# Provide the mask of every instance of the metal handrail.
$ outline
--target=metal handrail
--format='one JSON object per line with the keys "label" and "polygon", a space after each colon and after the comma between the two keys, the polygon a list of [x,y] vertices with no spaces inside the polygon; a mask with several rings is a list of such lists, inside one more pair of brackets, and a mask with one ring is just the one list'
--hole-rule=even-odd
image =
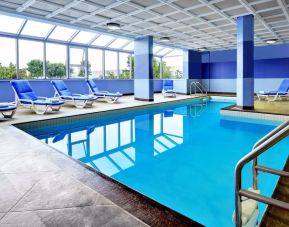
{"label": "metal handrail", "polygon": [[235,170],[235,222],[238,227],[242,226],[242,222],[241,197],[244,196],[248,198],[284,209],[289,210],[289,203],[285,203],[288,205],[284,205],[285,202],[263,196],[256,193],[245,190],[242,189],[242,170],[245,165],[253,160],[253,170],[252,168],[253,176],[253,188],[257,190],[258,188],[257,178],[257,174],[258,170],[261,171],[270,173],[275,174],[281,176],[286,176],[288,172],[273,169],[261,166],[258,166],[257,157],[266,151],[274,145],[289,135],[289,121],[286,121],[259,140],[253,147],[252,151],[242,158],[237,164]]}
{"label": "metal handrail", "polygon": [[205,92],[205,96],[207,96],[207,91],[204,87],[200,82],[191,82],[190,87],[190,93],[192,96],[192,88],[194,84],[194,94],[197,94],[197,89],[201,92],[202,96]]}

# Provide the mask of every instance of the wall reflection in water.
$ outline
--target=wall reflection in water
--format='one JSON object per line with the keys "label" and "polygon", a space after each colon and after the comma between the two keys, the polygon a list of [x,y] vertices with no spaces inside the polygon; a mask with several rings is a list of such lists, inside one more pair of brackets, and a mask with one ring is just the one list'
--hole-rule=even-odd
{"label": "wall reflection in water", "polygon": [[146,114],[133,117],[129,119],[125,119],[107,123],[108,124],[99,124],[91,126],[85,126],[72,129],[66,129],[58,133],[42,136],[41,140],[61,151],[107,175],[112,176],[118,173],[134,166],[139,163],[146,162],[150,159],[162,154],[170,150],[183,143],[184,127],[184,118],[190,111],[187,107],[183,107],[154,114]]}

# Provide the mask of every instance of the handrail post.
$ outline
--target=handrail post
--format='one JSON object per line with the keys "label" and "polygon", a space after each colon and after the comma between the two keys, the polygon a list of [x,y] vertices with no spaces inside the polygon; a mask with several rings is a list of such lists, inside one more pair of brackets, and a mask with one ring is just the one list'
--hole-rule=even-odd
{"label": "handrail post", "polygon": [[257,171],[256,167],[258,164],[257,156],[253,161],[252,167],[253,179],[253,188],[254,190],[258,190],[258,169]]}
{"label": "handrail post", "polygon": [[239,193],[242,187],[242,179],[241,174],[243,166],[238,163],[236,167],[235,174],[235,223],[236,227],[241,227],[242,223],[242,212],[241,201],[241,197]]}

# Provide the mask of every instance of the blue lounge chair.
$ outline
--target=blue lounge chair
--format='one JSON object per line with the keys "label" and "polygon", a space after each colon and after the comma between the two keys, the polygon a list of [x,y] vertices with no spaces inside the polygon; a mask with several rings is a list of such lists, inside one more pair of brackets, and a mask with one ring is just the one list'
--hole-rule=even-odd
{"label": "blue lounge chair", "polygon": [[15,93],[16,101],[16,103],[20,103],[23,107],[28,108],[34,110],[36,114],[45,114],[49,107],[53,111],[59,111],[64,102],[57,100],[53,98],[42,97],[36,96],[32,89],[29,82],[25,80],[13,80],[10,82]]}
{"label": "blue lounge chair", "polygon": [[162,92],[164,97],[176,97],[176,93],[174,91],[173,84],[173,80],[163,80],[163,87]]}
{"label": "blue lounge chair", "polygon": [[17,107],[16,103],[0,103],[0,112],[3,116],[5,118],[12,118],[16,111]]}
{"label": "blue lounge chair", "polygon": [[99,90],[95,83],[92,79],[87,79],[86,82],[89,88],[90,93],[94,95],[95,97],[100,98],[104,98],[107,102],[112,103],[116,102],[123,94],[119,93],[120,92],[112,93],[111,93],[107,91],[99,91]]}
{"label": "blue lounge chair", "polygon": [[[288,98],[289,92],[289,81],[288,79],[284,79],[286,80],[283,80],[279,87],[277,91],[263,92],[261,92],[257,93],[257,96],[260,101],[263,98],[267,99],[268,101],[276,101],[278,99],[282,99],[284,97]],[[273,98],[270,100],[269,97]]]}
{"label": "blue lounge chair", "polygon": [[97,98],[91,95],[77,94],[72,94],[69,90],[63,80],[52,80],[51,82],[55,90],[55,97],[59,97],[60,98],[66,102],[73,102],[74,106],[77,108],[83,108],[89,106],[91,107],[93,103]]}

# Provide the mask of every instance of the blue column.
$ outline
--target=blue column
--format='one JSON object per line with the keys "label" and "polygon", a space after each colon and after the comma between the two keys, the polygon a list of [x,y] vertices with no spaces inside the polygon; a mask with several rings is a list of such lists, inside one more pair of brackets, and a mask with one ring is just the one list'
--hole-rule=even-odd
{"label": "blue column", "polygon": [[197,80],[201,79],[202,76],[201,71],[201,67],[202,61],[201,56],[201,52],[193,50],[189,49],[191,50],[184,50],[183,53],[183,78],[186,79],[197,79]]}
{"label": "blue column", "polygon": [[253,15],[242,16],[237,18],[237,106],[242,109],[254,109],[254,19]]}
{"label": "blue column", "polygon": [[135,39],[134,46],[134,95],[136,100],[150,101],[154,101],[153,84],[153,37],[151,36],[138,37],[140,38]]}
{"label": "blue column", "polygon": [[198,51],[193,50],[189,49],[191,50],[184,50],[183,53],[183,79],[185,79],[183,82],[180,92],[181,93],[189,94],[190,92],[190,86],[191,82],[201,82],[202,75],[201,68],[202,63],[201,60],[201,53]]}

